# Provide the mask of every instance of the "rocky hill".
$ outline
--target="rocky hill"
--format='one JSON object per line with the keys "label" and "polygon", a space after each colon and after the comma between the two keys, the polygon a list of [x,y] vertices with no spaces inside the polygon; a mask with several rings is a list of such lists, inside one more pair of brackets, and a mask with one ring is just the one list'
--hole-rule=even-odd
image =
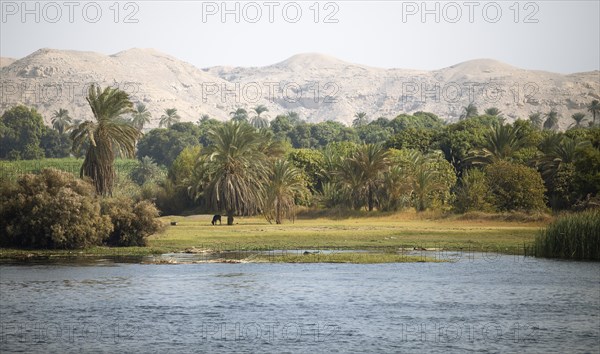
{"label": "rocky hill", "polygon": [[566,75],[555,73],[521,69],[490,59],[473,60],[433,71],[376,68],[350,63],[331,57],[314,53],[296,55],[282,62],[263,67],[214,67],[202,69],[163,53],[150,49],[131,49],[109,56],[91,52],[41,49],[21,59],[0,58],[0,109],[4,110],[18,103],[35,106],[49,123],[52,112],[61,108],[67,108],[73,117],[83,119],[92,117],[85,99],[87,88],[92,83],[117,86],[131,94],[133,100],[145,103],[151,112],[153,119],[151,126],[156,126],[165,108],[177,108],[184,121],[196,121],[203,113],[224,120],[238,107],[249,109],[259,104],[268,106],[268,118],[292,110],[299,112],[302,118],[311,122],[335,120],[350,124],[356,112],[365,111],[371,119],[383,116],[391,118],[401,113],[412,113],[416,111],[430,111],[449,121],[457,120],[464,106],[472,102],[482,111],[487,107],[498,107],[509,121],[520,117],[525,118],[534,111],[547,112],[555,108],[561,117],[560,126],[564,128],[571,124],[570,115],[583,109],[592,99],[600,99],[600,71]]}

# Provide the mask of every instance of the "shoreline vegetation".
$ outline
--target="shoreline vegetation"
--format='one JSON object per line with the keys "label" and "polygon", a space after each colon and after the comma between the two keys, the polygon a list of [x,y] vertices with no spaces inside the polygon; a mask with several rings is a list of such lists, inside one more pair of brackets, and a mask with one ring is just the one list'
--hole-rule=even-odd
{"label": "shoreline vegetation", "polygon": [[[356,112],[351,126],[332,121],[309,123],[292,111],[267,119],[267,106],[238,107],[227,122],[203,114],[196,123],[184,122],[175,107],[164,110],[158,129],[143,129],[153,120],[147,108],[119,88],[91,85],[86,98],[94,117],[84,121],[72,118],[66,108],[53,112],[51,128],[34,108],[18,105],[4,112],[0,118],[0,245],[0,259],[18,259],[89,256],[141,257],[155,255],[194,253],[198,248],[214,259],[231,251],[254,251],[254,261],[264,261],[261,251],[296,250],[302,255],[269,255],[271,262],[310,262],[314,261],[366,263],[412,261],[407,251],[483,252],[589,260],[600,259],[598,215],[589,211],[600,206],[600,145],[600,102],[595,99],[571,117],[574,121],[565,132],[559,131],[559,111],[537,112],[509,123],[498,107],[487,107],[481,115],[473,101],[466,106],[458,122],[450,122],[430,112],[399,113],[394,117],[368,117],[366,112]],[[219,213],[227,227],[211,225],[209,213]]]}
{"label": "shoreline vegetation", "polygon": [[[211,226],[211,215],[167,216],[159,218],[165,227],[162,232],[149,236],[147,247],[93,247],[76,250],[52,250],[0,248],[0,259],[18,260],[105,257],[139,257],[177,253],[186,254],[202,253],[211,258],[208,262],[238,263],[242,262],[335,263],[437,262],[435,253],[445,251],[468,252],[490,252],[506,254],[524,255],[542,228],[552,219],[546,214],[533,215],[516,213],[496,214],[474,213],[459,215],[448,215],[432,212],[417,213],[413,211],[377,214],[373,215],[366,212],[334,210],[326,213],[320,210],[305,210],[300,212],[294,223],[270,224],[262,217],[236,217],[234,225]],[[219,254],[244,251],[275,251],[280,253],[261,255],[251,254],[246,260],[219,258]],[[308,254],[285,254],[284,250],[317,250]],[[175,263],[165,258],[150,263]],[[344,252],[323,253],[328,250],[340,250]],[[410,251],[421,252],[416,256],[410,255]],[[171,222],[176,222],[177,226],[170,226]]]}

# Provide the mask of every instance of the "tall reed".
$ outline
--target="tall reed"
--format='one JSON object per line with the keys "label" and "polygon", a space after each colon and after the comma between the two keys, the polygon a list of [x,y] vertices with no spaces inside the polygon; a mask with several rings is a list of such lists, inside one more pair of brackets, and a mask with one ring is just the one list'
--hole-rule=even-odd
{"label": "tall reed", "polygon": [[534,245],[535,255],[540,257],[557,258],[580,260],[600,260],[600,209],[571,214],[567,214],[560,217],[539,233],[536,237]]}

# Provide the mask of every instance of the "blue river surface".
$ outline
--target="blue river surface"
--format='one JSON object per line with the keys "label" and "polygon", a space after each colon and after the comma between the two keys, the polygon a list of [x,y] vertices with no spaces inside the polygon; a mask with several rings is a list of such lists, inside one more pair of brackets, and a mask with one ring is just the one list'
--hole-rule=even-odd
{"label": "blue river surface", "polygon": [[104,259],[88,260],[84,262],[0,263],[0,353],[450,353],[454,352],[509,353],[600,353],[600,263],[548,260],[498,254],[465,258],[443,263],[341,264],[274,264],[264,263],[156,264],[122,263]]}

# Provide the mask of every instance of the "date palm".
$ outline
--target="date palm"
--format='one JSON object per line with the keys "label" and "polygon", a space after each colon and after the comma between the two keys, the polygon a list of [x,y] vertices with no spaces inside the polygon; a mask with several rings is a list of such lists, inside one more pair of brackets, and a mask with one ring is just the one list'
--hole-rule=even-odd
{"label": "date palm", "polygon": [[596,118],[600,113],[600,101],[596,100],[594,100],[587,106],[588,112],[590,112],[592,114],[593,120],[592,125],[595,125],[596,123]]}
{"label": "date palm", "polygon": [[540,129],[542,128],[543,121],[542,118],[542,113],[540,112],[534,112],[528,116],[529,120],[535,128]]}
{"label": "date palm", "polygon": [[145,124],[149,123],[151,118],[151,114],[143,103],[137,103],[131,117],[131,122],[134,127],[141,132]]}
{"label": "date palm", "polygon": [[524,143],[519,134],[519,127],[516,128],[509,124],[504,125],[498,124],[485,132],[483,144],[478,148],[471,150],[466,160],[467,164],[478,165],[486,165],[497,161],[511,158],[515,153],[518,150],[523,147]]}
{"label": "date palm", "polygon": [[247,122],[248,120],[248,112],[243,108],[238,108],[234,111],[230,112],[231,117],[232,116],[231,120],[234,122]]}
{"label": "date palm", "polygon": [[178,113],[176,108],[167,108],[169,109],[165,109],[165,114],[162,115],[159,124],[160,127],[166,126],[166,128],[170,128],[172,124],[178,123],[181,118]]}
{"label": "date palm", "polygon": [[353,128],[354,127],[358,127],[363,126],[368,124],[367,114],[364,112],[359,112],[355,114],[354,118],[355,118],[352,123]]}
{"label": "date palm", "polygon": [[263,105],[259,105],[252,109],[256,112],[256,116],[251,119],[251,125],[258,129],[261,129],[269,127],[269,120],[263,117],[261,117],[261,114],[268,111],[267,107]]}
{"label": "date palm", "polygon": [[273,162],[266,187],[266,199],[264,211],[266,219],[270,222],[274,220],[276,224],[281,224],[284,217],[294,220],[295,198],[296,197],[308,192],[300,170],[295,167],[287,160],[279,159]]}
{"label": "date palm", "polygon": [[356,170],[362,175],[363,185],[366,195],[368,210],[372,211],[374,207],[375,195],[377,188],[381,183],[383,170],[387,169],[389,162],[388,158],[389,154],[387,150],[380,144],[366,144],[359,147],[359,148],[353,155],[351,159],[354,163]]}
{"label": "date palm", "polygon": [[72,119],[69,115],[68,110],[62,108],[54,112],[52,118],[52,122],[53,128],[57,130],[61,135],[71,128]]}
{"label": "date palm", "polygon": [[570,117],[576,122],[571,125],[573,125],[577,128],[581,127],[581,124],[582,122],[586,117],[585,113],[579,112],[575,113]]}
{"label": "date palm", "polygon": [[262,141],[261,136],[252,126],[239,122],[228,122],[209,131],[209,136],[213,144],[203,151],[206,162],[201,166],[206,169],[204,176],[205,185],[201,188],[207,202],[217,210],[224,210],[227,216],[227,224],[232,226],[234,213],[245,215],[252,214],[260,210],[264,201],[264,186],[267,179],[266,156],[261,150]]}
{"label": "date palm", "polygon": [[132,112],[132,104],[127,93],[118,89],[107,87],[103,90],[92,84],[86,97],[96,121],[86,121],[79,124],[71,133],[74,151],[80,151],[82,146],[87,145],[87,149],[80,173],[80,177],[89,177],[93,181],[96,191],[99,195],[111,195],[115,177],[114,164],[115,155],[130,157],[134,156],[136,142],[141,133],[129,123],[124,121],[121,117]]}
{"label": "date palm", "polygon": [[485,109],[484,113],[487,115],[496,117],[501,118],[502,116],[502,111],[500,110],[496,107],[492,107]]}
{"label": "date palm", "polygon": [[558,113],[556,110],[552,109],[552,110],[544,115],[546,119],[543,124],[544,129],[551,130],[549,129],[554,129],[557,127],[558,121]]}
{"label": "date palm", "polygon": [[463,113],[460,117],[461,121],[463,119],[467,119],[478,115],[478,110],[476,106],[472,103],[471,102],[468,106],[464,107],[463,108],[464,112]]}

